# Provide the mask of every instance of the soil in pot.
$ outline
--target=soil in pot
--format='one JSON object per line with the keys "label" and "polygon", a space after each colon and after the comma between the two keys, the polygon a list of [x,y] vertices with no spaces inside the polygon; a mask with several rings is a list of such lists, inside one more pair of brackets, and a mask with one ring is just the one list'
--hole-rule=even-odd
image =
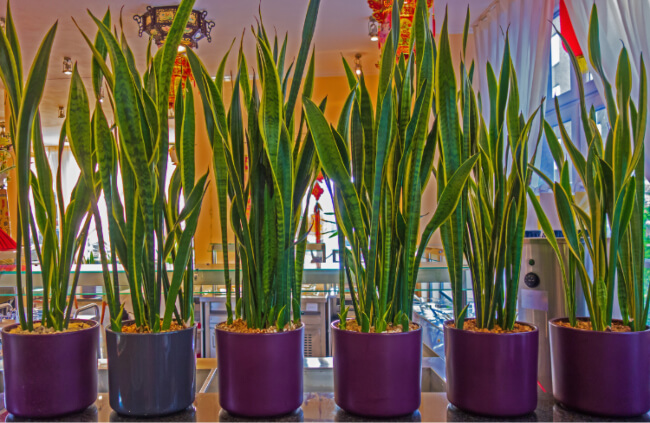
{"label": "soil in pot", "polygon": [[15,334],[32,334],[36,335],[45,334],[57,334],[70,332],[74,332],[82,330],[91,328],[93,325],[83,322],[70,322],[67,329],[61,330],[58,331],[51,327],[45,327],[39,322],[34,323],[34,330],[30,331],[21,329],[20,325],[17,326],[7,331],[8,333]]}
{"label": "soil in pot", "polygon": [[[227,322],[222,322],[216,326],[220,329],[229,332],[242,333],[257,334],[261,334],[280,333],[276,325],[261,329],[248,327],[248,324],[242,319],[238,319],[234,320],[232,324],[227,324]],[[291,322],[284,327],[282,332],[291,331],[299,329],[303,326],[301,325],[297,325]]]}
{"label": "soil in pot", "polygon": [[[576,329],[589,331],[593,331],[592,326],[590,320],[576,320],[576,326],[571,326],[570,322],[566,321],[556,321],[553,322],[559,326]],[[604,332],[632,332],[631,328],[621,322],[613,321],[611,326],[607,328]]]}
{"label": "soil in pot", "polygon": [[[512,330],[505,330],[496,323],[492,329],[483,328],[479,328],[476,323],[475,319],[471,319],[464,322],[463,329],[467,331],[474,332],[486,333],[501,334],[522,333],[534,331],[535,328],[527,324],[516,322]],[[451,322],[448,326],[455,329],[455,323]]]}
{"label": "soil in pot", "polygon": [[[134,322],[123,326],[121,332],[124,333],[143,333],[141,334],[153,333],[149,327],[145,327],[137,326]],[[162,333],[173,332],[183,330],[188,328],[182,325],[177,323],[176,321],[172,321],[169,329],[165,330],[162,330],[158,333]],[[161,328],[163,323],[162,318],[160,322]]]}
{"label": "soil in pot", "polygon": [[[355,319],[347,319],[345,328],[340,328],[340,324],[341,323],[337,324],[337,328],[343,330],[362,333],[361,326],[357,323]],[[382,333],[396,333],[403,332],[403,327],[400,325],[395,325],[391,323],[387,325],[386,329]],[[409,325],[409,331],[414,331],[419,329],[418,325],[412,322]],[[375,327],[371,325],[369,332],[365,333],[375,333]]]}

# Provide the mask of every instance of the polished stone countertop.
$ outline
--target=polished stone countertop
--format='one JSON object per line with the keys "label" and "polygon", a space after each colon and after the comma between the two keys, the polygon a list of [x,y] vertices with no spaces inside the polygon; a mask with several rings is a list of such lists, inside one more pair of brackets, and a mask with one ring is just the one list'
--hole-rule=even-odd
{"label": "polished stone countertop", "polygon": [[[512,419],[497,419],[466,413],[457,409],[449,404],[445,393],[423,392],[420,409],[412,415],[390,420],[390,421],[425,422],[450,422],[473,421],[479,422],[498,421],[563,421],[567,422],[588,421],[619,421],[615,419],[610,419],[587,415],[570,411],[555,402],[551,396],[540,392],[537,410],[531,414]],[[374,421],[349,414],[337,407],[332,393],[306,393],[302,407],[292,414],[274,419],[264,419],[264,421]],[[206,422],[215,421],[227,421],[238,422],[252,420],[239,418],[230,415],[219,407],[218,393],[198,393],[193,406],[182,412],[167,416],[154,418],[150,421]],[[149,419],[136,419],[120,416],[111,409],[107,394],[100,394],[96,403],[84,412],[49,421],[100,422],[145,421]],[[0,421],[23,421],[10,415],[4,410],[0,410]],[[646,414],[635,418],[628,418],[620,421],[650,421],[650,415]]]}

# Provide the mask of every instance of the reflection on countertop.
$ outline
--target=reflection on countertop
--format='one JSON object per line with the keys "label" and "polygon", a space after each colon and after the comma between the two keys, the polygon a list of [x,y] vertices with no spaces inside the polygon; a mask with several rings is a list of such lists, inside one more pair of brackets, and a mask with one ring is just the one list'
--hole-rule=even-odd
{"label": "reflection on countertop", "polygon": [[[466,413],[457,409],[449,404],[445,393],[437,392],[423,392],[420,409],[412,415],[391,419],[389,421],[422,422],[449,422],[472,421],[480,422],[503,421],[562,421],[566,422],[589,421],[620,421],[618,420],[586,415],[570,411],[555,403],[550,395],[540,392],[537,410],[533,413],[513,419],[493,418]],[[182,412],[171,415],[146,419],[130,418],[118,415],[110,407],[107,394],[100,394],[95,404],[83,412],[47,421],[104,422],[136,421],[197,422],[224,421],[237,422],[255,420],[230,415],[219,406],[218,393],[198,393],[193,406]],[[306,393],[302,407],[291,414],[273,419],[258,419],[262,421],[375,421],[378,419],[369,419],[349,414],[337,407],[332,393]],[[24,421],[1,410],[0,421]],[[628,418],[623,421],[650,421],[650,415],[646,414],[635,418]],[[0,400],[5,401],[0,393]]]}

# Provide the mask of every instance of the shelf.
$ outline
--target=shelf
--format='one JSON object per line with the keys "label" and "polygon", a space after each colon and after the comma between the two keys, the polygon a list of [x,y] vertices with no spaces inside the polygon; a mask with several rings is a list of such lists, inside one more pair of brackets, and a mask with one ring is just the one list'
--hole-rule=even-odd
{"label": "shelf", "polygon": [[[337,286],[339,282],[339,268],[324,268],[320,269],[306,268],[303,273],[303,284],[309,284]],[[417,283],[439,282],[449,282],[449,274],[446,266],[440,263],[423,263],[418,274]],[[194,286],[210,285],[214,286],[225,285],[225,269],[209,268],[211,269],[194,269]],[[103,286],[103,277],[101,265],[82,265],[81,273],[78,286]],[[0,287],[15,287],[16,271],[8,269],[5,265],[3,271],[0,267]],[[32,270],[33,278],[33,286],[38,287],[42,286],[40,267],[34,266]],[[125,273],[120,267],[118,271],[118,278],[120,286],[128,289],[128,285]],[[234,281],[235,270],[229,270],[230,279]],[[464,278],[468,277],[469,269],[464,267]],[[170,279],[172,270],[168,267]]]}

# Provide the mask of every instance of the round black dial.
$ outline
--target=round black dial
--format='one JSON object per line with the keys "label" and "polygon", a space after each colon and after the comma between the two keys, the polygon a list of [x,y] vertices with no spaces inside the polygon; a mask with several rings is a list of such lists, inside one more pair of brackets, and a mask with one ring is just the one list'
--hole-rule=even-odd
{"label": "round black dial", "polygon": [[534,272],[530,272],[525,275],[524,280],[525,285],[530,288],[534,288],[536,287],[540,284],[540,280],[539,276],[535,273]]}

